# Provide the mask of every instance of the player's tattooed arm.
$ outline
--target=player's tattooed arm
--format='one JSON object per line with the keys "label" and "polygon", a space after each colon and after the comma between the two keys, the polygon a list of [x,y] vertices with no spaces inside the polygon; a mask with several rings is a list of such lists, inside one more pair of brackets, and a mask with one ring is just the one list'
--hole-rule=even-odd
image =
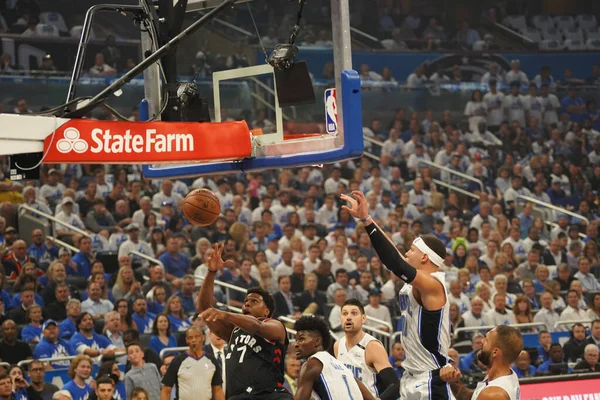
{"label": "player's tattooed arm", "polygon": [[450,383],[450,387],[453,393],[457,400],[471,400],[474,391],[466,387],[463,383],[460,382]]}

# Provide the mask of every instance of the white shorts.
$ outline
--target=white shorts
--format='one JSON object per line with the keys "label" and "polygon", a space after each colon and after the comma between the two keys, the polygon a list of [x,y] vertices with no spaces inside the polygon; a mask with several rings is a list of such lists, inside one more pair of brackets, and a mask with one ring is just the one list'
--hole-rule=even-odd
{"label": "white shorts", "polygon": [[406,371],[403,375],[400,381],[400,400],[454,400],[449,384],[443,381],[439,376],[439,370],[433,370],[416,374],[412,374]]}

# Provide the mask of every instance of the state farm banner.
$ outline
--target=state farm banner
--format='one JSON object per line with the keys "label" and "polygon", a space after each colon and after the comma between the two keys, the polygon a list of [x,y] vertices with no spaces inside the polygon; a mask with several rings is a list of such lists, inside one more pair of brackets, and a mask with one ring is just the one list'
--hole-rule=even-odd
{"label": "state farm banner", "polygon": [[521,384],[520,389],[520,400],[596,400],[600,399],[600,379],[589,379],[585,380],[577,380],[550,382],[526,384]]}
{"label": "state farm banner", "polygon": [[44,141],[45,163],[110,163],[114,164],[127,163],[154,164],[201,161],[242,159],[250,156],[252,150],[251,135],[245,122],[198,123],[190,122],[149,122],[103,121],[79,119],[72,119],[57,128],[55,134],[50,133]]}

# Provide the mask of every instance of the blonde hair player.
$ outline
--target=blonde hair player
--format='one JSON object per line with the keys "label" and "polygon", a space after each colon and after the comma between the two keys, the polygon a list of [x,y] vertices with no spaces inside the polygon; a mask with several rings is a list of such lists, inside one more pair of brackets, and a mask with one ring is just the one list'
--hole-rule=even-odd
{"label": "blonde hair player", "polygon": [[520,400],[520,389],[519,380],[511,366],[523,349],[523,339],[519,330],[505,325],[501,325],[487,332],[483,341],[483,345],[477,356],[479,361],[487,367],[487,375],[483,381],[479,382],[475,390],[469,389],[460,382],[461,372],[451,366],[442,367],[440,375],[443,380],[450,382],[451,389],[457,400],[494,400],[498,399],[515,400]]}
{"label": "blonde hair player", "polygon": [[[369,334],[363,331],[362,327],[366,320],[366,316],[364,308],[360,301],[356,299],[349,299],[342,305],[340,318],[342,327],[344,331],[344,337],[334,343],[334,354],[337,359],[352,371],[355,378],[363,383],[374,397],[384,400],[397,400],[399,392],[399,380],[389,361],[388,354],[381,342]],[[378,393],[381,388],[382,394]]]}
{"label": "blonde hair player", "polygon": [[445,282],[445,274],[438,269],[443,263],[446,254],[445,245],[433,235],[425,235],[414,240],[406,254],[406,258],[402,256],[393,243],[372,219],[368,212],[368,205],[364,194],[359,191],[352,191],[352,196],[340,195],[350,206],[341,207],[363,222],[370,239],[383,265],[406,283],[399,292],[401,315],[399,323],[402,333],[402,342],[407,357],[403,364],[406,372],[403,376],[399,396],[404,400],[423,400],[433,398],[437,400],[452,399],[449,384],[440,378],[440,369],[449,363],[448,351],[451,343],[450,335],[449,304]]}

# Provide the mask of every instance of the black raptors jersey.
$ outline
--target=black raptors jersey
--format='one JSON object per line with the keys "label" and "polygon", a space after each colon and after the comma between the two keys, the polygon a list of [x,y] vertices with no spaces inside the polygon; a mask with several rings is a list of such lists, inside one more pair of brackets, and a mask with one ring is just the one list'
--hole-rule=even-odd
{"label": "black raptors jersey", "polygon": [[227,377],[226,398],[233,396],[243,394],[253,395],[261,393],[287,392],[283,386],[284,378],[284,358],[286,354],[288,343],[287,337],[284,345],[278,342],[271,342],[257,335],[252,335],[236,327],[232,333],[229,343],[229,349],[226,358],[226,373]]}

